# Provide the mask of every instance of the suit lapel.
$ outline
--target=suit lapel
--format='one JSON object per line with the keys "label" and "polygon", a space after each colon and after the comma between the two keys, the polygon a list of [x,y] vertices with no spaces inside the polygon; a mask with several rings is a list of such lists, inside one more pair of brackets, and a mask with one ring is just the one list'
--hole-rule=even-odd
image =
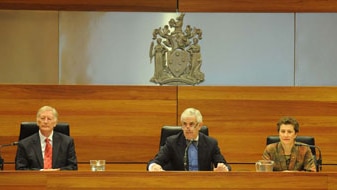
{"label": "suit lapel", "polygon": [[60,137],[58,133],[54,131],[53,136],[53,140],[52,149],[53,153],[52,160],[52,166],[54,166],[54,164],[56,161],[57,157],[53,155],[58,155],[59,148],[60,146],[60,141],[61,143]]}
{"label": "suit lapel", "polygon": [[204,137],[200,132],[199,135],[198,146],[198,150],[200,150],[202,152],[204,152],[205,148],[207,148],[206,142]]}
{"label": "suit lapel", "polygon": [[177,142],[177,146],[179,150],[179,154],[181,155],[177,156],[182,158],[184,155],[186,144],[186,140],[183,134],[181,133],[179,137],[179,140]]}
{"label": "suit lapel", "polygon": [[36,137],[32,139],[32,146],[38,161],[38,163],[41,167],[42,169],[43,167],[43,160],[41,146],[40,138],[39,133],[36,133],[35,135]]}
{"label": "suit lapel", "polygon": [[176,148],[178,149],[177,152],[177,158],[179,161],[177,162],[181,164],[179,166],[180,170],[185,170],[184,165],[184,157],[186,145],[186,140],[183,134],[183,132],[182,132],[178,135],[177,139],[178,138],[177,142],[176,143]]}
{"label": "suit lapel", "polygon": [[204,166],[206,159],[207,161],[206,157],[208,157],[208,153],[207,155],[208,150],[207,150],[208,148],[204,137],[203,134],[199,133],[198,148],[198,161],[199,169],[206,167]]}

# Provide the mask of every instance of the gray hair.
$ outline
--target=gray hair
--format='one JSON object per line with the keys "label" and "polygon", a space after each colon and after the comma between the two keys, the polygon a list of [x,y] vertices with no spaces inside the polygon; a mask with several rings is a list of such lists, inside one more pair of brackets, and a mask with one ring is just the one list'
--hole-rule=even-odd
{"label": "gray hair", "polygon": [[196,121],[199,123],[203,122],[202,116],[200,111],[194,108],[189,108],[185,109],[183,113],[181,115],[181,122],[183,122],[183,119],[187,117],[195,116],[196,117]]}
{"label": "gray hair", "polygon": [[38,119],[40,115],[40,114],[45,111],[52,111],[53,114],[57,122],[58,118],[58,113],[55,108],[54,108],[50,106],[45,106],[41,107],[38,111],[36,116],[37,116]]}

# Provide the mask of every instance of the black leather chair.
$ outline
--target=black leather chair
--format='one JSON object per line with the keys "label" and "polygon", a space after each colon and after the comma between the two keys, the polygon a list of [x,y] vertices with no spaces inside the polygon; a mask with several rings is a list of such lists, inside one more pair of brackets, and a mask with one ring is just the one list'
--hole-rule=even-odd
{"label": "black leather chair", "polygon": [[[310,145],[315,146],[315,141],[314,137],[310,136],[297,136],[295,140],[295,141],[303,143]],[[279,136],[268,136],[267,139],[266,145],[267,143],[267,145],[273,143],[279,142],[280,141]],[[315,147],[310,147],[313,155],[316,155],[316,151]]]}
{"label": "black leather chair", "polygon": [[[36,122],[22,122],[20,126],[20,128],[19,141],[38,132],[39,129]],[[54,128],[54,132],[55,131],[65,134],[69,136],[70,134],[69,124],[64,122],[59,122],[61,123],[57,123],[56,127]]]}
{"label": "black leather chair", "polygon": [[[167,137],[171,136],[172,135],[178,134],[183,129],[179,126],[163,126],[161,130],[161,132],[159,148],[165,144],[166,142]],[[200,132],[201,132],[206,135],[208,136],[209,135],[208,128],[207,126],[202,126],[200,130]]]}
{"label": "black leather chair", "polygon": [[[316,167],[316,171],[318,171],[318,172],[322,170],[322,163],[321,152],[319,147],[315,145],[315,138],[311,136],[297,136],[295,140],[297,142],[305,143],[305,144],[309,145],[310,148],[315,160]],[[280,141],[279,136],[268,136],[266,140],[266,144],[269,145],[267,144],[275,143]],[[316,148],[319,152],[318,156],[316,156]]]}

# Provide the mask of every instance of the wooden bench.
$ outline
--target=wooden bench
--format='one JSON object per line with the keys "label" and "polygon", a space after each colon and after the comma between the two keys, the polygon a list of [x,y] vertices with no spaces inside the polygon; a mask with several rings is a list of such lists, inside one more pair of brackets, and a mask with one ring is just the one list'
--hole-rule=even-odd
{"label": "wooden bench", "polygon": [[123,171],[105,172],[74,171],[64,172],[8,172],[4,171],[0,178],[0,189],[7,189],[23,190],[30,189],[60,189],[64,190],[69,189],[86,189],[84,190],[93,189],[180,189],[185,187],[192,189],[279,189],[288,183],[287,189],[298,190],[306,189],[317,190],[333,190],[337,189],[337,173],[286,172],[145,172],[133,171],[127,172]]}

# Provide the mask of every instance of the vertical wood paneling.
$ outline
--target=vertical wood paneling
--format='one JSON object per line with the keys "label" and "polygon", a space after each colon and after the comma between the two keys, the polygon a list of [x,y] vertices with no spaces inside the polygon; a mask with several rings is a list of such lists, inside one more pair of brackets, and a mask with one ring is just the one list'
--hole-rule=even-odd
{"label": "vertical wood paneling", "polygon": [[5,9],[39,10],[66,10],[93,11],[136,11],[143,12],[147,11],[152,12],[175,12],[176,8],[177,0],[125,0],[121,1],[113,0],[89,0],[85,1],[81,0],[47,0],[49,1],[41,0],[28,0],[30,1],[22,0],[0,0],[0,9]]}
{"label": "vertical wood paneling", "polygon": [[322,1],[312,0],[300,0],[302,1],[294,0],[247,0],[243,1],[233,0],[211,0],[207,1],[203,0],[179,0],[179,11],[182,12],[333,12],[337,11],[337,1],[335,0]]}
{"label": "vertical wood paneling", "polygon": [[229,162],[240,163],[253,162],[261,158],[264,149],[266,144],[266,137],[269,135],[277,135],[276,127],[276,123],[281,116],[293,116],[300,122],[300,131],[299,135],[310,135],[315,137],[317,146],[321,147],[323,155],[323,162],[326,164],[337,164],[337,154],[335,150],[337,143],[336,137],[337,133],[337,88],[333,87],[218,87],[204,86],[192,87],[182,86],[178,88],[178,98],[179,104],[178,112],[182,112],[187,107],[196,107],[201,111],[204,117],[204,124],[208,126],[210,130],[210,135],[215,137],[219,140],[219,144],[226,157]]}
{"label": "vertical wood paneling", "polygon": [[147,12],[145,11],[154,12],[175,12],[178,6],[180,12],[333,12],[337,11],[337,1],[335,0],[324,1],[310,0],[304,0],[300,1],[296,0],[247,0],[243,1],[229,0],[211,0],[207,1],[201,0],[136,0],[112,1],[106,0],[92,0],[88,1],[72,0],[51,0],[47,1],[41,0],[32,0],[28,1],[20,0],[0,0],[0,9],[27,10],[67,10],[74,11],[72,10],[89,11],[132,11]]}
{"label": "vertical wood paneling", "polygon": [[[59,121],[68,122],[70,125],[70,132],[75,141],[77,154],[79,162],[89,162],[90,159],[104,159],[108,162],[146,162],[153,157],[158,149],[160,129],[163,124],[172,125],[176,125],[176,87],[172,86],[96,86],[64,85],[0,85],[0,126],[0,144],[5,144],[18,140],[19,126],[22,121],[36,121],[36,111],[43,105],[50,105],[56,108],[59,113]],[[3,156],[6,162],[14,162],[16,147],[7,147],[3,149]]]}

